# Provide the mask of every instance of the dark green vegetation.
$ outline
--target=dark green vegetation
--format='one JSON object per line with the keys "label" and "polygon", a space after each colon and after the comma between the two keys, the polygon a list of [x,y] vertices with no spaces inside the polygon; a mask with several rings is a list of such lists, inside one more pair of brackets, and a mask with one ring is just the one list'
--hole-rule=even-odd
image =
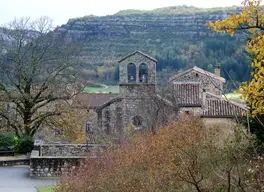
{"label": "dark green vegetation", "polygon": [[[84,45],[82,50],[83,62],[81,69],[85,77],[100,81],[106,83],[118,81],[118,74],[117,61],[128,54],[136,50],[142,51],[156,58],[159,62],[157,66],[158,76],[158,83],[166,83],[171,74],[178,70],[186,69],[195,65],[202,68],[213,72],[213,67],[216,63],[221,65],[221,75],[228,80],[226,84],[228,88],[234,88],[233,83],[237,84],[242,81],[249,80],[249,61],[244,50],[246,38],[243,34],[239,34],[234,37],[223,34],[218,34],[204,26],[209,21],[222,19],[227,15],[234,11],[239,12],[239,7],[225,8],[203,9],[183,6],[184,7],[173,7],[157,9],[152,11],[145,11],[131,10],[121,11],[114,15],[100,17],[92,16],[86,16],[81,18],[71,19],[64,25],[55,29],[54,35],[63,38],[68,42],[80,42]],[[233,79],[232,83],[230,79]]]}
{"label": "dark green vegetation", "polygon": [[19,153],[24,153],[31,152],[33,148],[33,140],[31,137],[27,136],[22,136],[19,138],[14,134],[16,133],[8,132],[6,133],[0,133],[0,152],[3,151],[13,151]]}

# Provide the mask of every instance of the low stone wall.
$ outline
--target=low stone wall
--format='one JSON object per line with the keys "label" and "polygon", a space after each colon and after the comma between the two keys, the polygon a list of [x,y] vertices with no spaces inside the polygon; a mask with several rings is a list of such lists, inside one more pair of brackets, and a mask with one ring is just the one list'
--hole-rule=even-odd
{"label": "low stone wall", "polygon": [[45,144],[40,146],[40,155],[43,156],[87,156],[89,151],[88,152],[87,145],[81,144],[59,144],[45,145]]}
{"label": "low stone wall", "polygon": [[79,166],[81,162],[86,158],[84,157],[70,157],[64,156],[66,157],[31,157],[30,162],[30,176],[33,177],[57,177],[63,175],[61,174],[66,174],[71,172],[71,170],[72,170]]}
{"label": "low stone wall", "polygon": [[0,160],[0,166],[13,166],[24,165],[28,165],[30,164],[30,160],[28,159],[16,159],[14,160]]}
{"label": "low stone wall", "polygon": [[90,145],[80,144],[44,144],[40,141],[35,141],[34,149],[31,153],[30,162],[30,177],[56,177],[69,173],[73,169],[79,166],[81,162],[88,158],[92,158],[96,157],[96,151],[100,148],[104,148],[104,146],[94,144]]}

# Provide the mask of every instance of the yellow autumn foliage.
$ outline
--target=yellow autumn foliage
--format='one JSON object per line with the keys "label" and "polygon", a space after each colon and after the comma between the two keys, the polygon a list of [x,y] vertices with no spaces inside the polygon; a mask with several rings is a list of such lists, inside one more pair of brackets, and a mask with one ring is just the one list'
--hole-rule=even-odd
{"label": "yellow autumn foliage", "polygon": [[246,50],[252,57],[251,68],[252,66],[251,76],[252,74],[252,80],[249,82],[243,82],[240,88],[240,91],[251,107],[253,116],[260,114],[264,114],[264,65],[264,36],[263,32],[264,28],[264,8],[260,5],[262,1],[260,0],[244,0],[243,3],[243,10],[239,13],[234,13],[225,19],[221,21],[209,22],[208,24],[209,28],[221,33],[229,33],[232,37],[235,32],[242,30],[246,30],[250,36],[246,49]]}
{"label": "yellow autumn foliage", "polygon": [[86,134],[85,131],[85,126],[87,121],[92,122],[93,122],[94,114],[91,113],[86,110],[76,109],[72,108],[70,105],[66,104],[58,106],[57,105],[58,110],[62,112],[60,116],[51,117],[53,118],[49,120],[49,126],[54,129],[58,130],[60,133],[60,138],[70,143],[84,143]]}

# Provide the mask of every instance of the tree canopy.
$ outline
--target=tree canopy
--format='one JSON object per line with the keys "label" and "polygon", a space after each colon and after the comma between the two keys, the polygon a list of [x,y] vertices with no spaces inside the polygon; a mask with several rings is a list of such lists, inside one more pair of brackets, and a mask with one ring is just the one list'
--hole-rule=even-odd
{"label": "tree canopy", "polygon": [[66,44],[58,39],[50,32],[52,28],[52,24],[49,18],[43,17],[35,21],[27,18],[17,19],[4,26],[0,32],[0,71],[1,75],[0,82],[0,89],[2,104],[2,109],[0,112],[0,116],[7,126],[13,130],[18,136],[25,135],[33,136],[38,129],[48,118],[61,113],[56,106],[57,101],[65,101],[75,94],[78,89],[76,85],[77,76],[75,71],[77,62],[77,50],[76,46]]}
{"label": "tree canopy", "polygon": [[213,29],[217,32],[224,33],[228,33],[232,36],[238,31],[245,30],[248,40],[246,49],[251,57],[251,71],[252,79],[248,82],[243,82],[241,88],[242,95],[246,98],[249,104],[253,116],[260,114],[264,114],[264,67],[263,63],[264,59],[264,32],[263,34],[264,26],[264,9],[261,5],[261,0],[246,0],[242,2],[244,7],[240,13],[234,13],[225,19],[221,21],[209,22],[209,27]]}

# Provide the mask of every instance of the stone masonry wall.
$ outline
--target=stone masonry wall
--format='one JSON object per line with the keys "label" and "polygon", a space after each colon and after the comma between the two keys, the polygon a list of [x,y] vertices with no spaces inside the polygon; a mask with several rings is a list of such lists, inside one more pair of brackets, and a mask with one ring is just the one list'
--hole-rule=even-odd
{"label": "stone masonry wall", "polygon": [[124,84],[128,83],[128,79],[127,66],[128,64],[132,63],[136,65],[136,83],[139,83],[139,65],[143,63],[147,65],[148,67],[148,83],[151,84],[156,84],[156,62],[155,62],[147,57],[139,53],[135,53],[135,54],[127,58],[121,62],[120,61],[119,68],[120,71],[119,76],[119,82],[120,84]]}
{"label": "stone masonry wall", "polygon": [[[50,144],[44,145],[46,144],[42,145],[41,144],[40,151],[40,155],[43,156],[84,156],[88,155],[87,145],[83,144],[75,144],[77,145],[69,144]],[[92,147],[91,145],[90,147]],[[89,149],[89,146],[88,147]]]}
{"label": "stone masonry wall", "polygon": [[31,157],[30,162],[30,176],[33,177],[56,177],[69,173],[74,169],[79,166],[81,162],[86,158],[84,157],[70,157],[64,156],[66,157]]}
{"label": "stone masonry wall", "polygon": [[202,89],[206,89],[206,91],[214,94],[219,95],[221,94],[221,91],[219,90],[223,90],[223,82],[220,81],[203,74],[195,72],[196,71],[192,71],[188,73],[181,76],[176,79],[172,80],[175,81],[179,81],[179,82],[183,81],[187,81],[200,82],[201,84],[201,91],[202,93]]}
{"label": "stone masonry wall", "polygon": [[92,158],[96,157],[96,152],[100,146],[101,149],[104,146],[98,145],[89,145],[77,144],[53,144],[49,145],[50,144],[42,145],[34,145],[34,149],[31,153],[30,162],[30,177],[57,177],[63,174],[68,173],[73,169],[80,165],[81,161],[87,158]]}

